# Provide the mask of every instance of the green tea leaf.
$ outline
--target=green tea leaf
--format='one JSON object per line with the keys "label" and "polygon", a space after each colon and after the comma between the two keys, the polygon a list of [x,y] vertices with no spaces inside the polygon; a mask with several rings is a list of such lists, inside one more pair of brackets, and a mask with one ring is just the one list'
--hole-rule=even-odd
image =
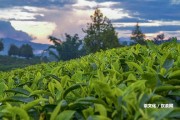
{"label": "green tea leaf", "polygon": [[66,110],[64,111],[58,115],[56,119],[54,120],[71,120],[73,116],[75,113],[75,111],[70,110]]}
{"label": "green tea leaf", "polygon": [[142,76],[143,79],[148,81],[146,81],[146,86],[153,89],[155,88],[158,82],[158,80],[156,74],[152,73],[144,73]]}
{"label": "green tea leaf", "polygon": [[65,100],[62,100],[56,107],[52,113],[50,119],[51,120],[56,120],[58,114],[59,114],[61,107],[63,104],[67,104]]}
{"label": "green tea leaf", "polygon": [[101,116],[103,116],[107,117],[107,111],[105,107],[103,105],[99,104],[94,104],[95,106],[95,112],[99,112]]}
{"label": "green tea leaf", "polygon": [[45,99],[40,98],[40,99],[35,100],[24,105],[23,106],[22,108],[27,111],[36,105],[43,101],[48,101]]}
{"label": "green tea leaf", "polygon": [[169,86],[165,85],[167,86],[160,86],[156,88],[155,92],[160,92],[174,90],[180,90],[180,86]]}
{"label": "green tea leaf", "polygon": [[29,96],[36,96],[46,94],[47,95],[51,95],[51,93],[44,90],[36,90],[32,92],[31,93]]}
{"label": "green tea leaf", "polygon": [[94,88],[99,91],[105,96],[111,100],[113,101],[111,102],[115,102],[116,101],[115,96],[113,92],[108,84],[101,81],[94,81]]}
{"label": "green tea leaf", "polygon": [[142,70],[141,66],[134,62],[125,62],[127,63],[129,67],[133,67],[137,69],[141,74],[144,73],[143,68]]}
{"label": "green tea leaf", "polygon": [[21,120],[30,120],[30,119],[26,111],[21,108],[15,107],[10,107],[12,108],[7,108],[7,112],[8,110],[11,114],[15,114],[19,115]]}
{"label": "green tea leaf", "polygon": [[2,102],[21,102],[26,103],[30,102],[34,100],[34,98],[30,97],[16,96],[11,96],[13,97],[8,97],[2,100]]}
{"label": "green tea leaf", "polygon": [[136,78],[132,73],[130,74],[129,75],[127,79],[128,80],[136,80]]}
{"label": "green tea leaf", "polygon": [[163,65],[163,67],[167,70],[168,70],[172,67],[174,63],[174,59],[166,59]]}
{"label": "green tea leaf", "polygon": [[99,99],[92,97],[88,97],[84,98],[80,98],[75,101],[78,102],[87,102],[98,103],[104,105],[105,105],[107,104],[103,101]]}
{"label": "green tea leaf", "polygon": [[0,85],[0,99],[2,97],[3,93],[6,89],[7,88],[5,83],[1,82]]}
{"label": "green tea leaf", "polygon": [[108,118],[103,116],[97,115],[92,115],[94,116],[89,116],[87,120],[112,120]]}
{"label": "green tea leaf", "polygon": [[26,95],[29,95],[30,93],[30,92],[22,88],[18,87],[19,88],[15,88],[8,90],[4,91],[7,92],[13,92],[17,94],[18,93]]}
{"label": "green tea leaf", "polygon": [[180,79],[180,70],[176,70],[178,71],[171,72],[168,77],[168,78],[173,79],[173,78],[178,79]]}
{"label": "green tea leaf", "polygon": [[64,99],[68,93],[74,90],[82,87],[86,86],[88,85],[84,83],[81,83],[73,85],[72,86],[65,90],[63,94],[62,95],[63,100]]}
{"label": "green tea leaf", "polygon": [[86,119],[91,115],[95,114],[94,113],[94,109],[91,107],[88,108],[82,111],[85,118]]}

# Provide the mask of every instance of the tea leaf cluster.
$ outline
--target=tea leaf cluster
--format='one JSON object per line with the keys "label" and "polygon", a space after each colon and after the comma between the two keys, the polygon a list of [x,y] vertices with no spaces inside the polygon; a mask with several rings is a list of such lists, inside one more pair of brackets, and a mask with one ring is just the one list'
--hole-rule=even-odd
{"label": "tea leaf cluster", "polygon": [[[79,120],[148,120],[173,120],[180,119],[180,110],[179,106],[180,94],[180,45],[175,43],[167,43],[157,46],[149,42],[147,47],[138,44],[134,46],[114,49],[103,51],[80,58],[64,62],[56,62],[31,66],[23,69],[18,69],[8,72],[0,72],[0,119],[25,120],[72,120],[70,119]],[[169,104],[169,103],[173,104],[173,108],[144,108],[144,104]]]}

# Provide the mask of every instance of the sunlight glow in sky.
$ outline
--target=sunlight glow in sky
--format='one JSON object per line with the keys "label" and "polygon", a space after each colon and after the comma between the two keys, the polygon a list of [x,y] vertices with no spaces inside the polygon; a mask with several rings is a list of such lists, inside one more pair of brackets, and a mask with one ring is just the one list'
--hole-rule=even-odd
{"label": "sunlight glow in sky", "polygon": [[34,42],[41,43],[49,43],[48,39],[47,39],[49,34],[50,36],[53,32],[56,26],[54,23],[45,22],[29,21],[11,21],[12,26],[17,30],[21,30],[28,33],[34,38],[36,38],[32,41]]}

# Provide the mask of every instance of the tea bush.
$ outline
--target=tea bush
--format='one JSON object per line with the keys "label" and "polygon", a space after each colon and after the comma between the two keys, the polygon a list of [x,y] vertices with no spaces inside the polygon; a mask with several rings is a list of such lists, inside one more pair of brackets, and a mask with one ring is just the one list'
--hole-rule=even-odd
{"label": "tea bush", "polygon": [[[0,72],[0,119],[8,120],[72,120],[70,119],[79,120],[140,120],[173,120],[180,119],[180,70],[180,45],[175,43],[167,43],[157,46],[149,42],[147,46],[142,46],[138,44],[134,46],[108,50],[88,55],[79,59],[76,59],[64,62],[55,62],[31,66],[23,69],[18,69],[8,72]],[[162,105],[168,105],[169,103],[171,108],[162,108]]]}

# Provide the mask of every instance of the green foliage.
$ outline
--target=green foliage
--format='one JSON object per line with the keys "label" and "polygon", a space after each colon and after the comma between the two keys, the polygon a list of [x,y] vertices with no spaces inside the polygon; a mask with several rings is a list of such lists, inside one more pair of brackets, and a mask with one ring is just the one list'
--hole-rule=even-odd
{"label": "green foliage", "polygon": [[19,49],[16,45],[12,44],[11,44],[9,49],[8,52],[9,57],[10,56],[14,55],[15,56],[19,56]]}
{"label": "green foliage", "polygon": [[0,39],[0,51],[2,51],[4,49],[4,45],[2,41],[2,39]]}
{"label": "green foliage", "polygon": [[[14,119],[37,120],[73,120],[120,120],[173,120],[180,119],[179,112],[180,114],[180,105],[179,101],[180,95],[180,56],[180,44],[170,43],[157,46],[150,42],[147,46],[142,46],[138,44],[130,47],[126,47],[104,51],[88,55],[81,58],[63,62],[55,62],[31,66],[23,69],[18,69],[8,72],[0,72],[0,119],[9,119],[16,120]],[[173,104],[173,108],[162,108],[157,106],[163,104]],[[144,104],[156,104],[156,108],[144,108]]]}
{"label": "green foliage", "polygon": [[33,51],[32,47],[28,44],[23,44],[19,49],[16,45],[12,44],[11,43],[9,50],[8,51],[8,55],[11,56],[15,56],[24,57],[28,59],[33,57],[34,55],[33,56]]}
{"label": "green foliage", "polygon": [[137,23],[134,30],[132,31],[131,40],[133,40],[138,43],[141,44],[145,44],[145,36],[142,32],[138,23]]}
{"label": "green foliage", "polygon": [[88,23],[87,25],[87,29],[85,31],[83,28],[83,32],[87,34],[86,35],[84,39],[85,44],[85,48],[88,54],[89,53],[95,53],[97,51],[104,50],[116,47],[120,46],[119,45],[117,34],[115,31],[114,27],[112,26],[111,22],[108,18],[103,16],[103,13],[97,8],[94,13],[95,14],[91,16],[92,23]]}
{"label": "green foliage", "polygon": [[38,64],[46,62],[48,62],[48,60],[46,59],[42,59],[39,57],[34,57],[30,59],[26,59],[14,57],[6,56],[1,56],[0,54],[0,71],[9,71],[17,68],[21,68],[26,67],[30,65]]}
{"label": "green foliage", "polygon": [[33,57],[33,50],[31,46],[27,44],[22,45],[19,49],[19,56],[24,57],[28,59]]}
{"label": "green foliage", "polygon": [[[82,50],[80,50],[80,46],[82,46],[82,41],[79,39],[78,34],[73,35],[75,36],[68,35],[70,34],[65,34],[66,40],[67,41],[62,42],[62,41],[52,36],[49,37],[50,41],[52,41],[54,45],[50,46],[48,49],[49,53],[54,56],[57,60],[68,60],[79,57],[82,55],[84,55],[84,51]],[[50,49],[55,49],[56,51],[56,52],[55,52]],[[56,53],[57,51],[57,54]]]}

